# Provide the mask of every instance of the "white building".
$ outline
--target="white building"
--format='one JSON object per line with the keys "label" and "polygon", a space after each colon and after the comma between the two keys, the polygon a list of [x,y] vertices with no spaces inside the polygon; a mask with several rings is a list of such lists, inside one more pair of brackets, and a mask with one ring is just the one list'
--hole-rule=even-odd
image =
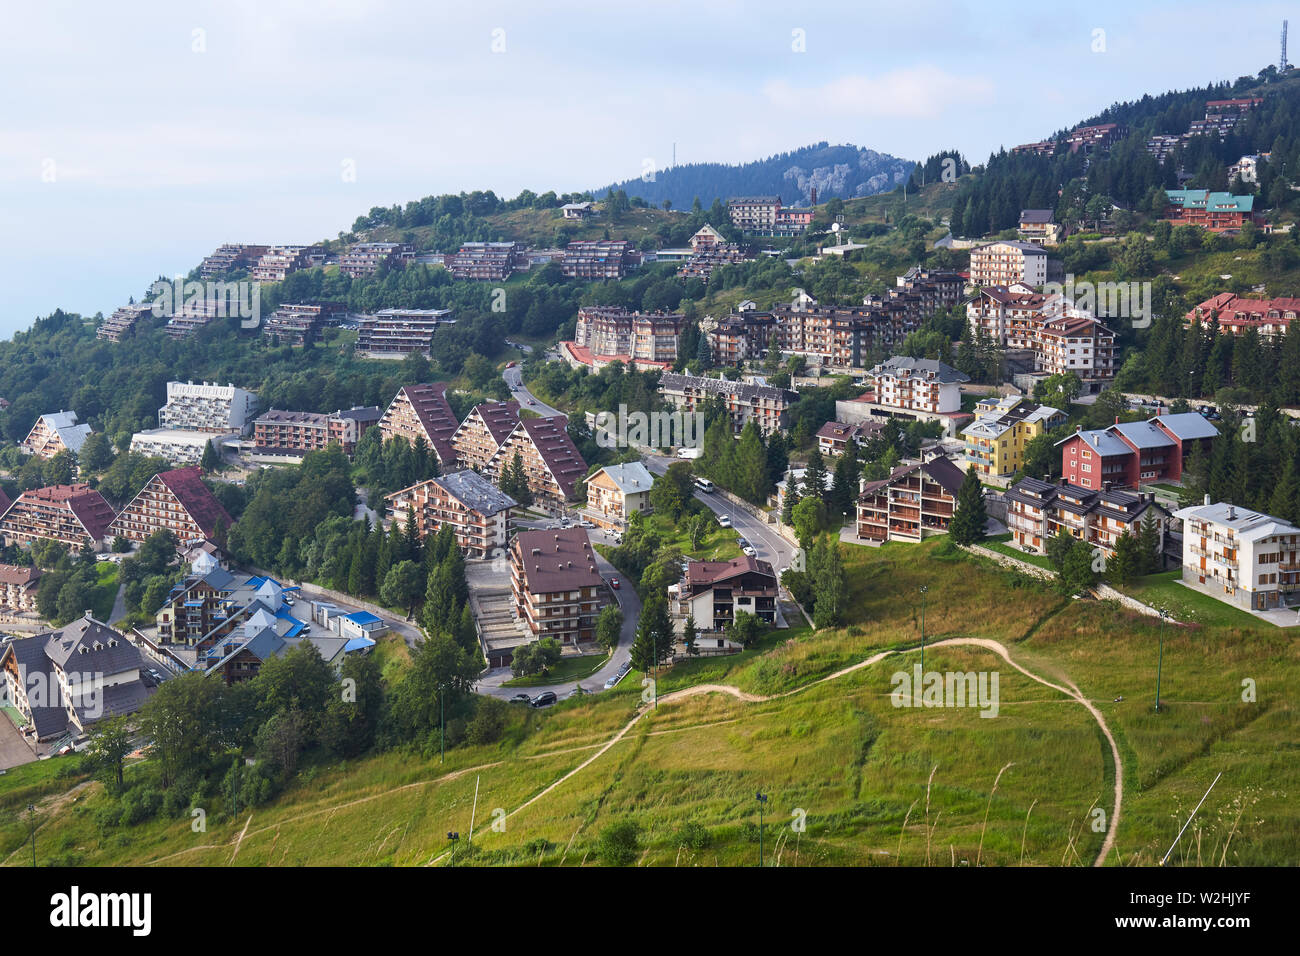
{"label": "white building", "polygon": [[257,399],[256,394],[229,384],[223,386],[213,383],[167,382],[167,403],[158,411],[160,429],[185,430],[205,432],[236,432],[242,434],[250,427],[256,415]]}
{"label": "white building", "polygon": [[942,414],[961,411],[960,383],[970,381],[967,375],[937,360],[894,356],[874,367],[869,374],[876,386],[876,403],[892,408]]}
{"label": "white building", "polygon": [[1261,610],[1286,606],[1300,589],[1300,529],[1282,520],[1223,502],[1211,504],[1207,504],[1176,510],[1172,517],[1183,520],[1183,582],[1220,600],[1246,609]]}
{"label": "white building", "polygon": [[149,456],[162,457],[172,464],[179,466],[200,464],[207,442],[211,441],[220,454],[221,444],[239,439],[239,432],[216,433],[212,432],[175,429],[154,429],[136,433],[132,436],[130,451]]}
{"label": "white building", "polygon": [[1020,241],[998,241],[974,248],[971,252],[970,269],[970,284],[977,286],[1009,286],[1016,282],[1033,287],[1040,287],[1047,282],[1047,253],[1043,247],[1032,243]]}

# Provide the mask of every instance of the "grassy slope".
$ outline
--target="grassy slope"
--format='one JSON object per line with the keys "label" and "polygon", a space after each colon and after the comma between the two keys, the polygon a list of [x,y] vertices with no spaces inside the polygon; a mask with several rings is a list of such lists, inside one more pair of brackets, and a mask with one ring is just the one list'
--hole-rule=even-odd
{"label": "grassy slope", "polygon": [[[1091,863],[1103,837],[1088,826],[1094,805],[1109,809],[1111,773],[1099,731],[1083,709],[1028,679],[979,648],[928,648],[927,670],[995,668],[1001,673],[1001,712],[989,721],[970,709],[894,709],[889,675],[916,662],[914,651],[776,701],[747,703],[713,693],[663,705],[587,768],[492,831],[494,808],[511,811],[588,758],[630,719],[641,697],[640,680],[629,679],[613,692],[522,717],[530,728],[493,747],[455,749],[445,763],[396,753],[308,770],[284,796],[254,811],[236,856],[233,847],[250,814],[229,821],[212,812],[207,833],[193,834],[186,818],[98,834],[92,821],[98,783],[65,813],[47,816],[38,834],[41,847],[78,853],[87,863],[286,864],[424,864],[443,852],[448,827],[468,832],[476,780],[475,862],[554,863],[592,861],[600,829],[623,814],[633,816],[645,827],[646,864],[747,863],[753,859],[754,790],[770,792],[767,849],[783,862],[877,864],[904,864],[1018,863],[1034,864]],[[929,642],[950,636],[992,637],[1005,643],[1017,661],[1044,678],[1075,683],[1106,715],[1124,756],[1126,793],[1114,864],[1155,863],[1216,773],[1225,772],[1183,845],[1207,863],[1227,848],[1228,862],[1281,864],[1296,859],[1300,844],[1288,802],[1300,775],[1292,694],[1300,666],[1293,637],[1269,626],[1169,628],[1164,639],[1164,714],[1151,713],[1158,624],[1108,605],[1067,600],[979,559],[942,557],[932,544],[851,551],[853,625],[843,630],[773,636],[761,648],[736,657],[696,661],[665,673],[659,690],[704,681],[729,683],[759,694],[796,688],[879,650],[915,642],[920,619],[920,583],[929,585],[925,627]],[[0,818],[0,851],[12,865],[23,863],[23,821]],[[679,850],[675,833],[686,822],[702,823],[714,836],[707,850]],[[1241,702],[1241,680],[1258,680],[1258,703]],[[808,813],[806,833],[783,827],[797,808]],[[0,807],[6,803],[7,780],[0,778]],[[992,797],[993,778],[1010,762]],[[990,819],[979,848],[985,807]]]}

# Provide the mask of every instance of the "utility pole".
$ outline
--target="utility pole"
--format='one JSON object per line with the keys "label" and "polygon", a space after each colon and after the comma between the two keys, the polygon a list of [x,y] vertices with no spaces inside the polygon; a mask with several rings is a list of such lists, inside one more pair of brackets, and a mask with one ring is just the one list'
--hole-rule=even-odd
{"label": "utility pole", "polygon": [[929,587],[925,585],[921,585],[919,589],[922,597],[921,632],[920,665],[924,674],[924,657],[925,635],[925,621],[926,595]]}
{"label": "utility pole", "polygon": [[1159,634],[1159,647],[1155,712],[1160,713],[1160,695],[1163,649],[1163,638],[1166,619],[1168,615],[1166,610],[1160,608],[1160,614],[1161,622]]}
{"label": "utility pole", "polygon": [[444,685],[440,684],[438,688],[440,708],[440,764],[445,761],[445,700]]}
{"label": "utility pole", "polygon": [[756,793],[756,799],[758,804],[760,828],[759,833],[759,868],[763,867],[763,809],[768,799],[768,796],[760,791]]}

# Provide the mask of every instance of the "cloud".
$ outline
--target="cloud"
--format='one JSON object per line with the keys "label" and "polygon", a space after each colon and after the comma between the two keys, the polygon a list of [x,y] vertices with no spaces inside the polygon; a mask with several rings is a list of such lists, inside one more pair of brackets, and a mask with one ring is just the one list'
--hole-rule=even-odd
{"label": "cloud", "polygon": [[805,112],[813,110],[830,114],[894,118],[933,119],[951,111],[966,112],[973,100],[992,96],[996,88],[987,77],[976,75],[955,75],[938,68],[921,66],[896,70],[876,76],[854,74],[842,76],[819,86],[796,88],[784,80],[773,80],[764,85],[763,92],[769,103],[782,110]]}

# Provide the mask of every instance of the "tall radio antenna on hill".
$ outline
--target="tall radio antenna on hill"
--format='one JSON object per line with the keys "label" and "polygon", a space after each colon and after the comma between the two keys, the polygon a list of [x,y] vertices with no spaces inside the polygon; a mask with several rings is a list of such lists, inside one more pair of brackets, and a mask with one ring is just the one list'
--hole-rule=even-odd
{"label": "tall radio antenna on hill", "polygon": [[1282,25],[1281,36],[1281,49],[1279,65],[1279,74],[1284,72],[1288,69],[1287,58],[1287,35],[1288,21],[1284,20]]}

